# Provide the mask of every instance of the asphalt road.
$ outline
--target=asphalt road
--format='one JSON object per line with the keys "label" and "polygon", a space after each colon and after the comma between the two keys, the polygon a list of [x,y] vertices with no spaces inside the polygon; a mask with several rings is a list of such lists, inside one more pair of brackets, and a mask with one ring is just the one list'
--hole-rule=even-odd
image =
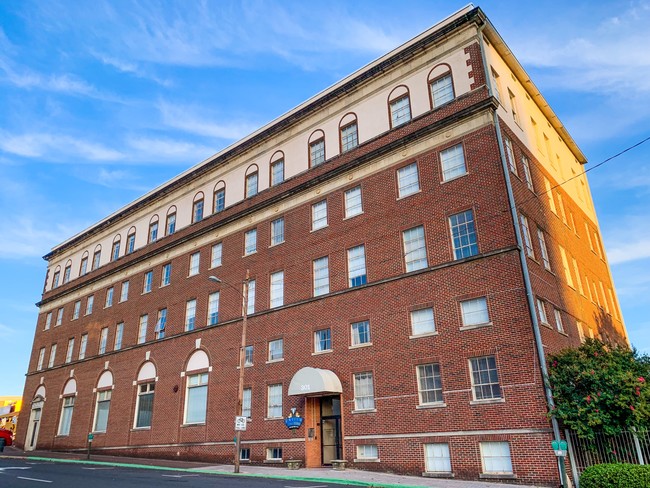
{"label": "asphalt road", "polygon": [[110,487],[131,488],[173,488],[177,487],[244,488],[333,488],[347,485],[303,481],[299,480],[283,480],[255,477],[218,475],[199,473],[103,466],[96,466],[70,463],[44,462],[0,458],[0,488],[46,488],[55,486],[69,488],[106,488]]}

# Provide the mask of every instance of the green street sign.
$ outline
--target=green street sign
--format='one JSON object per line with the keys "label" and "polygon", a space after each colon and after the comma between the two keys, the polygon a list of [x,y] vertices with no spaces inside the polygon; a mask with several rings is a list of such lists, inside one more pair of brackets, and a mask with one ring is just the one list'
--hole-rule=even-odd
{"label": "green street sign", "polygon": [[92,442],[93,438],[94,440],[94,435],[91,433],[89,433],[88,436],[88,441],[91,442]]}

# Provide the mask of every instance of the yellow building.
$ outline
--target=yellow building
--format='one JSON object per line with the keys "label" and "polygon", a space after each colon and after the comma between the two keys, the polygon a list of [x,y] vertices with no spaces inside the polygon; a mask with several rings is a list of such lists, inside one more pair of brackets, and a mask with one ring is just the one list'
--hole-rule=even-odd
{"label": "yellow building", "polygon": [[16,424],[19,413],[21,409],[22,402],[22,398],[18,396],[0,396],[0,428],[16,431]]}

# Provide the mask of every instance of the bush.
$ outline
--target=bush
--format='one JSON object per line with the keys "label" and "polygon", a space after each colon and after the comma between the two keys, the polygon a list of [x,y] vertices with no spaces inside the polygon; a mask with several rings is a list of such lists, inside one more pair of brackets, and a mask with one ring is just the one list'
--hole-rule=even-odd
{"label": "bush", "polygon": [[580,478],[580,488],[650,488],[650,465],[637,465],[631,464],[617,463],[615,464],[601,464],[588,467],[582,474]]}

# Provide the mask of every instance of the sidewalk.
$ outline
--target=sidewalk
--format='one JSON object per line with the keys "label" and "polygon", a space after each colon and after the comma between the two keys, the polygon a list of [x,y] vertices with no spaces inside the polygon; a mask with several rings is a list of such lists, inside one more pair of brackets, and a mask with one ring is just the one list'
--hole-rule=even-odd
{"label": "sidewalk", "polygon": [[[423,487],[444,488],[512,488],[513,484],[489,482],[428,478],[358,470],[349,468],[344,471],[336,471],[330,468],[302,468],[298,470],[290,470],[285,467],[272,467],[252,465],[242,465],[240,475],[233,474],[233,466],[221,464],[215,465],[199,462],[138,458],[92,454],[89,462],[85,454],[60,452],[40,451],[25,452],[14,447],[6,447],[0,458],[14,458],[61,462],[87,463],[146,469],[160,469],[189,472],[199,472],[237,476],[251,476],[313,482],[345,483],[375,488],[390,488],[394,487],[407,488]],[[532,487],[533,485],[517,485],[519,487]]]}

